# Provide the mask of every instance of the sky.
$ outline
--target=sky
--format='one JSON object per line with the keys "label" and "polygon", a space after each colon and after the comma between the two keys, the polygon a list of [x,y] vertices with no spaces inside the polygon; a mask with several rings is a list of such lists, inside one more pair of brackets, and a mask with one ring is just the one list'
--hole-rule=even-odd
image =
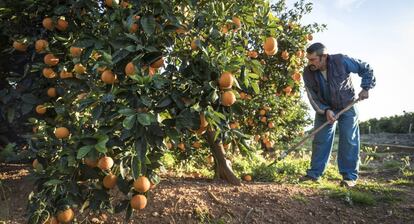
{"label": "sky", "polygon": [[[410,0],[315,0],[310,2],[314,3],[312,12],[304,17],[301,24],[309,24],[314,22],[326,24],[328,28],[321,33],[316,33],[312,42],[322,42],[327,48],[329,54],[341,53],[366,62],[373,68],[377,81],[376,87],[369,91],[369,99],[358,103],[359,118],[361,122],[373,118],[378,118],[396,115],[402,115],[403,111],[414,112],[414,70],[411,65],[414,65],[414,1]],[[361,78],[356,74],[351,74],[356,92],[359,93]],[[296,0],[287,0],[287,6],[291,7]],[[309,101],[304,93],[305,101]]]}

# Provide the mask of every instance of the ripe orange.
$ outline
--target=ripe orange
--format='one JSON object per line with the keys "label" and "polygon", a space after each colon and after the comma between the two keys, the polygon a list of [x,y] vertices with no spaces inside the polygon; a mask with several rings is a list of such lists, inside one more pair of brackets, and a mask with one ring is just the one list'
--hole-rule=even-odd
{"label": "ripe orange", "polygon": [[60,128],[56,128],[54,133],[56,137],[56,138],[61,139],[69,137],[70,133],[68,129],[65,127],[58,127]]}
{"label": "ripe orange", "polygon": [[113,0],[105,0],[105,5],[109,7],[112,7],[113,5]]}
{"label": "ripe orange", "polygon": [[47,109],[44,105],[37,105],[35,109],[37,113],[41,115],[46,113]]}
{"label": "ripe orange", "polygon": [[73,76],[74,75],[70,72],[65,71],[67,70],[62,70],[60,73],[60,77],[61,79],[72,78]]}
{"label": "ripe orange", "polygon": [[125,67],[125,74],[129,76],[134,74],[135,72],[135,65],[131,62],[129,62]]}
{"label": "ripe orange", "polygon": [[210,155],[206,157],[206,160],[208,164],[213,164],[214,162],[214,157],[211,155]]}
{"label": "ripe orange", "polygon": [[196,41],[199,39],[194,39],[191,43],[191,48],[192,50],[196,50],[198,47],[196,43]]}
{"label": "ripe orange", "polygon": [[277,47],[276,49],[269,51],[265,50],[265,54],[269,56],[272,56],[276,54],[278,50]]}
{"label": "ripe orange", "polygon": [[221,104],[224,106],[229,106],[233,105],[236,101],[236,97],[234,93],[231,91],[227,91],[223,93],[221,97]]}
{"label": "ripe orange", "polygon": [[260,135],[255,135],[254,138],[254,139],[257,143],[260,139]]}
{"label": "ripe orange", "polygon": [[267,119],[268,118],[264,116],[263,117],[262,116],[260,120],[262,121],[260,122],[266,123]]}
{"label": "ripe orange", "polygon": [[108,174],[108,175],[104,177],[103,182],[103,186],[108,189],[111,189],[115,187],[117,182],[117,176],[113,174]]}
{"label": "ripe orange", "polygon": [[56,97],[57,95],[56,88],[52,87],[47,90],[47,95],[50,97]]}
{"label": "ripe orange", "polygon": [[292,87],[290,86],[288,86],[283,89],[283,90],[286,94],[290,94],[292,90]]}
{"label": "ripe orange", "polygon": [[240,98],[240,99],[244,99],[242,100],[247,99],[247,94],[243,92],[241,92],[240,94],[239,92]]}
{"label": "ripe orange", "polygon": [[85,158],[84,161],[84,163],[88,166],[92,168],[94,168],[98,166],[98,160],[94,159],[96,160],[94,160],[90,158]]}
{"label": "ripe orange", "polygon": [[239,128],[239,123],[237,122],[232,122],[231,124],[230,122],[230,127],[231,129],[235,129]]}
{"label": "ripe orange", "polygon": [[219,85],[221,89],[228,89],[232,88],[233,82],[234,82],[234,78],[232,74],[233,73],[227,72],[223,72],[220,77],[219,81]]}
{"label": "ripe orange", "polygon": [[47,17],[43,19],[42,24],[45,29],[49,30],[53,30],[53,20],[51,18]]}
{"label": "ripe orange", "polygon": [[294,72],[296,73],[292,74],[292,79],[295,81],[300,81],[301,77],[301,74],[298,72]]}
{"label": "ripe orange", "polygon": [[237,17],[232,17],[232,20],[235,25],[236,25],[236,29],[242,28],[241,27],[241,22],[239,18]]}
{"label": "ripe orange", "polygon": [[180,143],[176,146],[182,151],[186,150],[185,149],[185,144],[181,142],[182,143]]}
{"label": "ripe orange", "polygon": [[164,66],[164,60],[162,56],[161,58],[156,61],[150,65],[150,67],[155,68],[159,68]]}
{"label": "ripe orange", "polygon": [[58,212],[57,218],[59,222],[66,223],[67,223],[71,222],[74,218],[74,213],[72,209],[70,208],[67,209],[63,211]]}
{"label": "ripe orange", "polygon": [[221,31],[223,34],[227,34],[228,32],[228,26],[227,25],[223,25],[221,29]]}
{"label": "ripe orange", "polygon": [[46,221],[47,222],[43,224],[59,224],[59,223],[56,217],[48,217],[50,218]]}
{"label": "ripe orange", "polygon": [[168,141],[167,143],[166,141],[166,145],[167,149],[171,150],[173,146],[171,142]]}
{"label": "ripe orange", "polygon": [[249,174],[245,175],[244,174],[243,179],[248,182],[252,181],[252,179],[251,175],[247,175]]}
{"label": "ripe orange", "polygon": [[27,50],[27,45],[17,41],[14,41],[13,44],[13,48],[17,50],[18,51],[19,51],[23,52]]}
{"label": "ripe orange", "polygon": [[100,159],[99,159],[98,163],[98,167],[102,170],[110,170],[114,164],[114,162],[112,158],[107,156],[105,156]]}
{"label": "ripe orange", "polygon": [[271,52],[278,48],[277,40],[273,37],[267,37],[264,43],[263,47],[265,51]]}
{"label": "ripe orange", "polygon": [[206,119],[204,114],[202,113],[200,113],[200,127],[204,128],[208,126],[208,123]]}
{"label": "ripe orange", "polygon": [[262,109],[259,111],[259,113],[262,117],[263,116],[266,114],[266,110]]}
{"label": "ripe orange", "polygon": [[304,56],[304,51],[302,50],[298,50],[296,53],[296,57],[301,58],[305,57]]}
{"label": "ripe orange", "polygon": [[307,40],[310,41],[314,40],[313,39],[313,38],[312,34],[308,34],[307,36]]}
{"label": "ripe orange", "polygon": [[42,52],[47,48],[48,44],[49,43],[45,40],[42,39],[38,40],[35,42],[35,51],[38,53]]}
{"label": "ripe orange", "polygon": [[58,64],[59,62],[59,58],[56,58],[54,55],[50,53],[50,54],[45,55],[44,59],[44,63],[50,66],[54,66]]}
{"label": "ripe orange", "polygon": [[151,184],[148,178],[144,176],[140,176],[135,180],[133,184],[134,190],[138,192],[143,193],[147,192],[150,188]]}
{"label": "ripe orange", "polygon": [[195,141],[192,145],[193,147],[197,149],[201,147],[201,143],[199,141]]}
{"label": "ripe orange", "polygon": [[111,70],[106,70],[102,73],[101,78],[101,79],[104,83],[109,84],[114,84],[115,80],[115,76],[112,72]]}
{"label": "ripe orange", "polygon": [[74,69],[75,73],[78,74],[84,74],[86,71],[86,66],[85,68],[82,64],[78,63],[79,64],[75,64]]}
{"label": "ripe orange", "polygon": [[65,31],[68,27],[68,23],[67,21],[62,19],[58,19],[56,26],[57,29],[61,31]]}
{"label": "ripe orange", "polygon": [[252,58],[257,58],[258,56],[258,55],[257,51],[249,51],[248,54],[249,57]]}
{"label": "ripe orange", "polygon": [[285,50],[283,51],[282,51],[281,55],[282,59],[287,60],[289,59],[289,53]]}
{"label": "ripe orange", "polygon": [[131,24],[131,26],[129,27],[129,31],[130,33],[134,33],[138,31],[139,27],[140,26],[136,23],[135,23]]}
{"label": "ripe orange", "polygon": [[147,203],[147,198],[143,195],[138,195],[140,194],[133,196],[130,201],[130,204],[132,208],[136,210],[143,209],[145,208]]}
{"label": "ripe orange", "polygon": [[269,128],[274,128],[274,123],[273,122],[269,122],[268,125]]}
{"label": "ripe orange", "polygon": [[55,78],[56,76],[56,74],[52,68],[44,68],[42,71],[44,77],[49,78]]}
{"label": "ripe orange", "polygon": [[80,57],[83,50],[84,49],[77,47],[72,47],[74,46],[70,47],[70,53],[72,57]]}
{"label": "ripe orange", "polygon": [[269,149],[273,147],[273,146],[272,142],[268,141],[264,143],[266,144],[265,145],[266,149]]}

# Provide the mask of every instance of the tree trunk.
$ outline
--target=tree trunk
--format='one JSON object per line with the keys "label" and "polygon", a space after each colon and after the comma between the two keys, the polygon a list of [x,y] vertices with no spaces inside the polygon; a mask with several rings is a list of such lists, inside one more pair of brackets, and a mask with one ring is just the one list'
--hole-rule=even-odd
{"label": "tree trunk", "polygon": [[218,140],[214,140],[215,132],[209,128],[208,128],[206,132],[205,137],[207,141],[210,146],[210,149],[212,153],[215,160],[215,173],[216,177],[225,180],[231,184],[240,186],[241,184],[240,180],[236,177],[231,169],[228,165],[225,158],[223,146]]}

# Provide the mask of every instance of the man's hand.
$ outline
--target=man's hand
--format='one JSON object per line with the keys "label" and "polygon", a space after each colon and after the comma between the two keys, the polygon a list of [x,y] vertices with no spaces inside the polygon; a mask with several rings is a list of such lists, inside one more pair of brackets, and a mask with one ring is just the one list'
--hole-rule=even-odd
{"label": "man's hand", "polygon": [[336,118],[334,112],[331,110],[327,110],[326,113],[326,119],[330,122],[328,123],[333,124],[336,120]]}
{"label": "man's hand", "polygon": [[369,94],[368,90],[364,90],[364,88],[359,94],[359,99],[361,100],[368,99],[369,98]]}

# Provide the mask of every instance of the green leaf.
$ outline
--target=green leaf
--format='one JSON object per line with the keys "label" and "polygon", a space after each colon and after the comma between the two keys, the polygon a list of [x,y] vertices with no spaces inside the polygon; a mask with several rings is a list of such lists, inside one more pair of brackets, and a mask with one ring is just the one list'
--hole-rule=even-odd
{"label": "green leaf", "polygon": [[146,113],[139,113],[138,115],[137,113],[137,118],[139,123],[144,126],[147,126],[151,124],[151,123],[156,121],[156,119],[154,115]]}
{"label": "green leaf", "polygon": [[140,19],[142,27],[143,27],[144,31],[147,35],[151,35],[153,34],[155,30],[156,24],[155,18],[151,15],[145,15]]}
{"label": "green leaf", "polygon": [[257,82],[252,82],[251,85],[255,93],[258,94],[260,91],[259,87]]}
{"label": "green leaf", "polygon": [[50,180],[44,183],[44,186],[52,186],[57,185],[63,183],[63,181],[61,180],[55,179],[51,179],[53,180]]}
{"label": "green leaf", "polygon": [[78,159],[82,159],[84,157],[92,150],[93,146],[89,145],[85,146],[84,146],[78,149],[77,156],[76,158]]}
{"label": "green leaf", "polygon": [[123,127],[128,130],[132,129],[135,123],[136,119],[136,115],[132,115],[127,117],[123,120]]}
{"label": "green leaf", "polygon": [[107,152],[106,143],[108,142],[109,138],[107,135],[101,135],[103,136],[99,136],[98,141],[99,142],[95,145],[95,149],[98,149],[96,150],[102,153],[106,153]]}
{"label": "green leaf", "polygon": [[122,109],[118,110],[118,114],[119,113],[126,116],[134,115],[136,112],[135,110],[128,108],[124,108],[126,109]]}

